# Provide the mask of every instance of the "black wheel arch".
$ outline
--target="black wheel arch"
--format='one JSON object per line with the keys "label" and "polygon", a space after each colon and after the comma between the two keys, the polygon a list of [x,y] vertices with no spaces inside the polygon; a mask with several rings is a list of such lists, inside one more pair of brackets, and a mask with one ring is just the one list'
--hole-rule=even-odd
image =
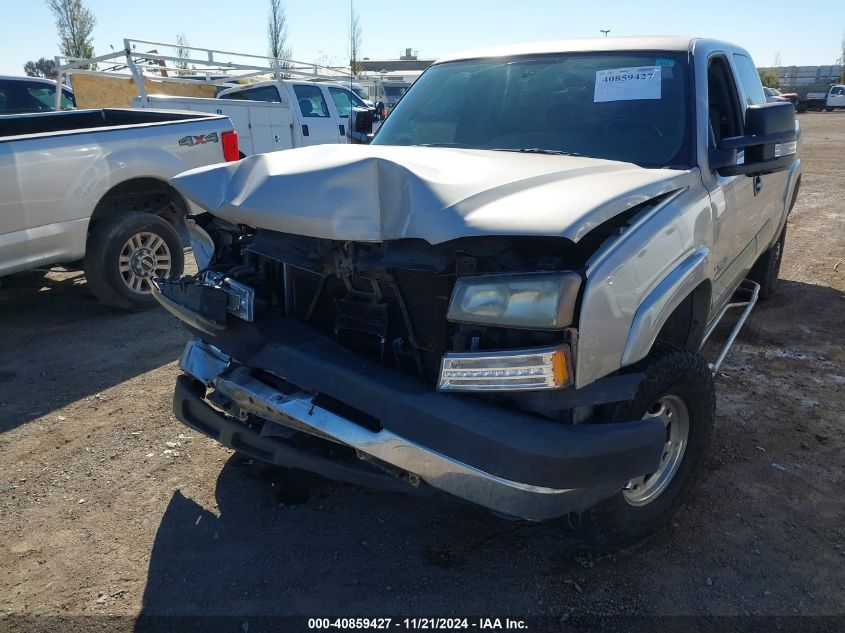
{"label": "black wheel arch", "polygon": [[691,351],[696,352],[700,349],[709,318],[712,290],[712,284],[708,279],[700,283],[692,292],[686,296],[665,321],[655,340],[678,346]]}
{"label": "black wheel arch", "polygon": [[151,213],[160,217],[174,226],[180,225],[188,214],[188,204],[181,194],[167,182],[155,177],[138,177],[129,179],[115,185],[104,194],[93,211],[89,225],[89,232],[100,220],[118,213],[133,211],[139,211]]}

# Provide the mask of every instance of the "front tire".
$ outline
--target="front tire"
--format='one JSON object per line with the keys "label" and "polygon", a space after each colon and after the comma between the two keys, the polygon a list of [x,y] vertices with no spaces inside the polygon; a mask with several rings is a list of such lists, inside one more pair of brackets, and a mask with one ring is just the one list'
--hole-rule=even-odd
{"label": "front tire", "polygon": [[659,417],[666,427],[666,444],[657,471],[631,480],[614,496],[588,511],[582,518],[588,530],[588,536],[599,550],[611,551],[634,544],[662,528],[676,511],[701,472],[712,434],[715,408],[715,387],[712,374],[707,364],[698,354],[675,345],[657,341],[647,358],[630,367],[630,371],[646,373],[634,399],[616,404],[611,416],[611,422]]}
{"label": "front tire", "polygon": [[157,304],[151,294],[150,280],[155,277],[174,277],[183,274],[184,256],[180,239],[174,227],[160,217],[146,212],[126,212],[107,217],[96,224],[89,235],[84,262],[84,269],[89,288],[98,299],[111,306],[126,310],[147,308]]}

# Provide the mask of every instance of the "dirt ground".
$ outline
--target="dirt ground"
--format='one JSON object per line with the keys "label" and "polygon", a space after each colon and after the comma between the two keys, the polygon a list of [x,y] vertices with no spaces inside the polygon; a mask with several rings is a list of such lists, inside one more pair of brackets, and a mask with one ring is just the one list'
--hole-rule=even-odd
{"label": "dirt ground", "polygon": [[93,300],[80,273],[56,271],[23,274],[3,279],[0,301],[0,615],[123,615],[129,623],[138,615],[236,615],[244,632],[251,618],[266,615],[547,615],[564,622],[591,615],[845,615],[845,279],[845,113],[800,115],[805,140],[803,188],[790,222],[778,296],[757,309],[719,375],[716,431],[705,476],[667,530],[634,550],[598,560],[586,553],[580,540],[559,526],[512,524],[465,505],[370,491],[256,466],[176,422],[169,404],[185,333],[163,310],[127,315]]}

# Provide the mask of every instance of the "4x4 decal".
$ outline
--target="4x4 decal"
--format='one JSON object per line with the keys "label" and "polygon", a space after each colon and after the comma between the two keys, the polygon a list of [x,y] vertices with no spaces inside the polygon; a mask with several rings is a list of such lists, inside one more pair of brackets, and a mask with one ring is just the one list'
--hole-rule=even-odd
{"label": "4x4 decal", "polygon": [[177,142],[181,146],[191,146],[209,143],[215,143],[219,142],[219,135],[214,131],[213,133],[202,135],[195,135],[185,136]]}

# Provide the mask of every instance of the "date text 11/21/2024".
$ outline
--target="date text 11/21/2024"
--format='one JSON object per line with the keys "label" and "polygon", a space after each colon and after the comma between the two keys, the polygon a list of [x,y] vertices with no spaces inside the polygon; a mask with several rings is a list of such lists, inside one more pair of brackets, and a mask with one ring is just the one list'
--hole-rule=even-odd
{"label": "date text 11/21/2024", "polygon": [[524,620],[507,618],[442,618],[438,617],[392,618],[359,618],[308,618],[308,630],[389,630],[393,629],[408,630],[524,630],[528,628],[527,624]]}

